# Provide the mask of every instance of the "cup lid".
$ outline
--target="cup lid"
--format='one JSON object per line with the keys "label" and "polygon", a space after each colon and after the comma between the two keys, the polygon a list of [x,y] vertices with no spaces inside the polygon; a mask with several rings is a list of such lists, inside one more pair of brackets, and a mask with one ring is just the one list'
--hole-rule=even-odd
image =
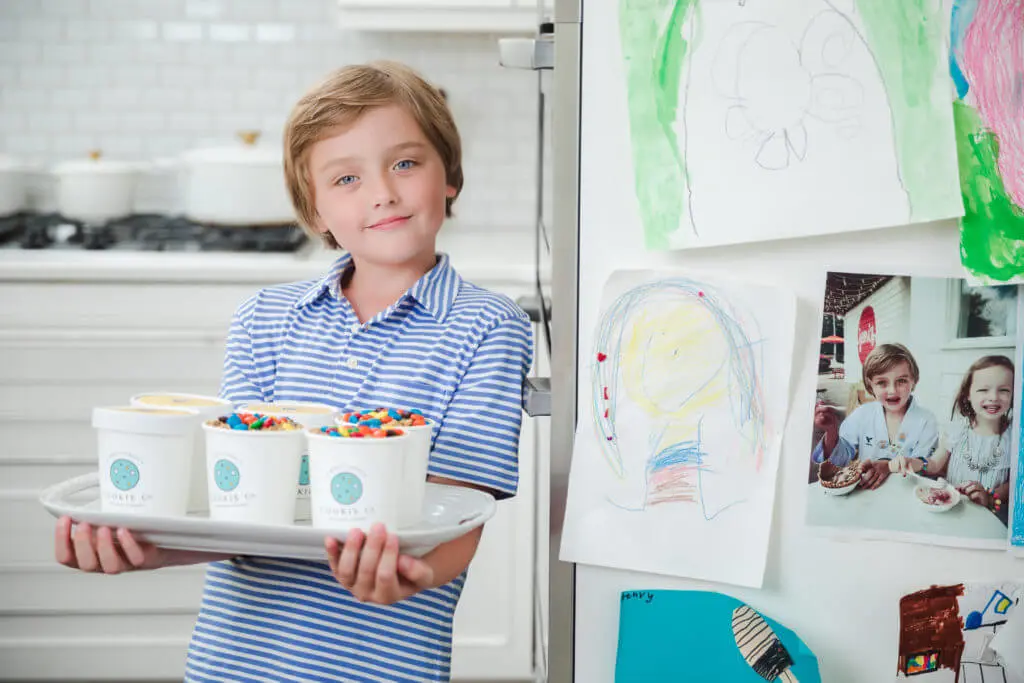
{"label": "cup lid", "polygon": [[230,408],[232,402],[217,397],[197,394],[172,392],[148,392],[132,396],[130,400],[133,405],[142,405],[147,406],[191,408],[221,407]]}

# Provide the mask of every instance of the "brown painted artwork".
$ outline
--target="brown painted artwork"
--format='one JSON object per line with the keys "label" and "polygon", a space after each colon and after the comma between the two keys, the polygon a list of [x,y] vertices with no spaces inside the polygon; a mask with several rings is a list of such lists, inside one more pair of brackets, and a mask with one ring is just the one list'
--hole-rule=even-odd
{"label": "brown painted artwork", "polygon": [[964,586],[959,584],[954,586],[936,586],[904,596],[900,601],[900,634],[898,671],[910,676],[927,671],[946,668],[952,670],[959,682],[960,663],[965,645],[963,637],[963,621],[959,614],[958,597],[964,595]]}

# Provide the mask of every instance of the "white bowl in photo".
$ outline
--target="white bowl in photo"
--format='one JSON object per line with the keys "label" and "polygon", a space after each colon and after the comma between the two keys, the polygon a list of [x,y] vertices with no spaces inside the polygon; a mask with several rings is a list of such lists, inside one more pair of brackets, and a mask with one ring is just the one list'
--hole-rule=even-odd
{"label": "white bowl in photo", "polygon": [[950,510],[958,504],[962,497],[961,493],[948,484],[941,484],[937,483],[931,484],[920,484],[914,488],[915,499],[927,510],[933,512],[944,512]]}

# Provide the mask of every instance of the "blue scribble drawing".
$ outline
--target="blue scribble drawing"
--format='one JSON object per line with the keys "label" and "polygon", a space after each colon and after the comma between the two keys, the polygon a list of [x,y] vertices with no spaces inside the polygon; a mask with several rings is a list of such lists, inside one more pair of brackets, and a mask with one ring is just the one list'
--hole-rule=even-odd
{"label": "blue scribble drawing", "polygon": [[[626,510],[641,511],[665,503],[697,503],[706,521],[744,501],[743,487],[731,485],[736,473],[758,473],[765,464],[769,431],[763,389],[763,340],[756,319],[745,314],[709,286],[686,278],[668,278],[636,286],[615,299],[598,325],[591,365],[591,398],[597,436],[605,462],[616,478],[636,484],[625,496],[609,495],[609,502]],[[623,430],[636,428],[639,419],[647,423],[639,428],[645,437],[631,435],[623,440]],[[716,448],[708,443],[709,429],[714,431]],[[709,479],[715,483],[715,495],[709,495]],[[629,406],[631,414],[623,419],[623,405]]]}

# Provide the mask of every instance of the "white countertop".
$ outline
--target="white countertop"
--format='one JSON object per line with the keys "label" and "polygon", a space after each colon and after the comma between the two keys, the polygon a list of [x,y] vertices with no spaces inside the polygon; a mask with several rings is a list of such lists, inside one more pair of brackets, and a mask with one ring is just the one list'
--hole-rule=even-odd
{"label": "white countertop", "polygon": [[[57,282],[80,281],[105,282],[190,282],[269,284],[315,278],[323,274],[337,254],[311,245],[293,254],[232,253],[228,252],[152,252],[0,249],[0,282]],[[520,285],[533,283],[535,278],[532,260],[532,236],[515,235],[513,240],[502,240],[496,236],[486,238],[506,243],[481,253],[479,235],[470,242],[450,239],[439,243],[438,249],[450,254],[454,266],[465,279],[483,285]]]}

